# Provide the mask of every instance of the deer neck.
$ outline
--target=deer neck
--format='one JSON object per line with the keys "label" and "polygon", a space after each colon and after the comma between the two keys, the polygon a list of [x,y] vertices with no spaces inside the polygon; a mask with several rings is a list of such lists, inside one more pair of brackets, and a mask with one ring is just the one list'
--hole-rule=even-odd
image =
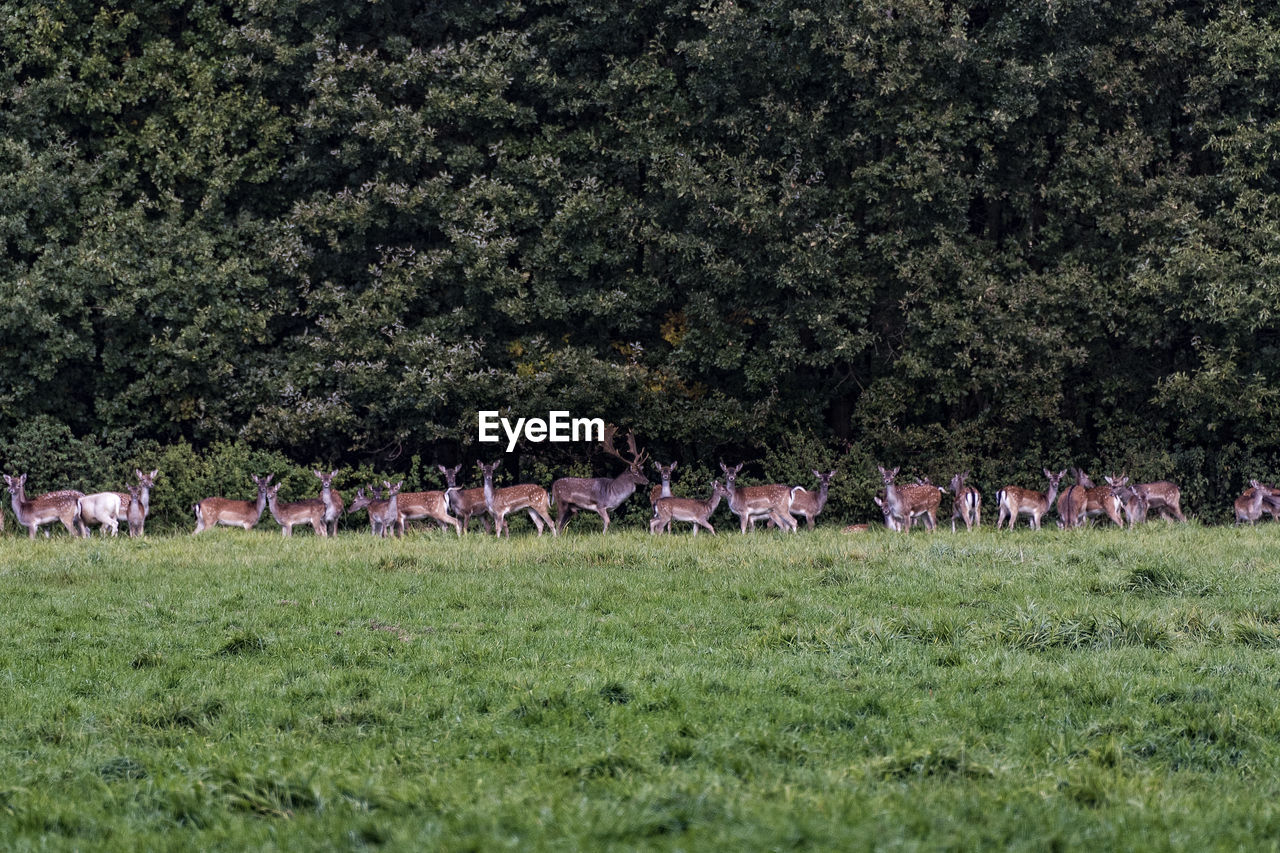
{"label": "deer neck", "polygon": [[1049,489],[1045,496],[1048,505],[1052,506],[1059,490],[1059,484],[1051,481]]}
{"label": "deer neck", "polygon": [[637,486],[633,480],[626,479],[630,471],[625,471],[619,476],[605,482],[604,494],[605,502],[615,506],[623,502],[634,493]]}
{"label": "deer neck", "polygon": [[708,516],[714,513],[715,510],[721,501],[723,494],[724,493],[718,490],[713,490],[713,493],[707,503],[708,512]]}
{"label": "deer neck", "polygon": [[822,482],[816,500],[816,508],[818,512],[822,511],[828,498],[829,484],[825,482]]}
{"label": "deer neck", "polygon": [[[271,515],[278,523],[283,523],[279,511],[277,496],[271,495],[267,497],[267,505]],[[262,510],[261,504],[258,505],[258,512],[260,517]]]}
{"label": "deer neck", "polygon": [[494,499],[494,488],[491,477],[487,476],[484,478],[483,490],[486,508],[492,510]]}
{"label": "deer neck", "polygon": [[[256,514],[254,520],[255,524],[260,518],[267,505],[268,500],[267,495],[265,490],[260,491],[256,502]],[[274,516],[274,508],[272,512]]]}

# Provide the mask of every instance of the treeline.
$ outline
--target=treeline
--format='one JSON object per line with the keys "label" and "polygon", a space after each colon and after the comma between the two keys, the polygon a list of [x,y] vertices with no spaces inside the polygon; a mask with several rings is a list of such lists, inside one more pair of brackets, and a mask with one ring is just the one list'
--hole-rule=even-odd
{"label": "treeline", "polygon": [[[654,455],[714,471],[716,459],[754,459],[757,478],[810,482],[809,468],[840,468],[829,513],[868,516],[877,460],[943,482],[960,469],[985,489],[1037,479],[1043,465],[1177,480],[1192,513],[1222,518],[1248,478],[1280,475],[1280,186],[1280,13],[1270,4],[1164,2],[681,2],[234,2],[0,2],[0,464],[55,488],[35,466],[56,434],[97,450],[66,461],[81,483],[108,482],[169,452],[207,462],[232,445],[305,466],[391,471],[494,454],[473,444],[478,408],[525,416],[560,408],[632,427]],[[581,446],[525,445],[515,469],[530,473],[611,468]]]}

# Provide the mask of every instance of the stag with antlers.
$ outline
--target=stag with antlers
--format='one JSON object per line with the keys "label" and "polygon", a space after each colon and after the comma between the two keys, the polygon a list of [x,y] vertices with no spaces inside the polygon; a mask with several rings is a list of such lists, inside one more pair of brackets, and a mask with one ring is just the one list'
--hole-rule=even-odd
{"label": "stag with antlers", "polygon": [[557,507],[556,530],[562,532],[571,518],[580,510],[589,510],[597,512],[603,520],[604,532],[608,531],[610,522],[609,511],[616,509],[641,486],[650,484],[642,469],[648,454],[637,448],[635,437],[632,433],[627,436],[630,458],[625,457],[614,448],[614,437],[618,428],[611,425],[605,429],[602,447],[605,453],[615,457],[627,464],[627,469],[614,478],[561,478],[552,483],[551,498]]}

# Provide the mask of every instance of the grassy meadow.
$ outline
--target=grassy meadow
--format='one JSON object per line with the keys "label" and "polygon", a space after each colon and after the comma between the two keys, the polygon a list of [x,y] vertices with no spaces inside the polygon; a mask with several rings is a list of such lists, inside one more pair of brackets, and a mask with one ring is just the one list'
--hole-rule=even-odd
{"label": "grassy meadow", "polygon": [[419,532],[399,542],[362,535],[284,540],[271,528],[135,540],[0,537],[0,841],[4,849],[969,849],[1230,849],[1280,846],[1280,526],[1239,529],[1153,523],[1142,529],[957,534],[817,533],[657,537],[634,531],[501,540]]}

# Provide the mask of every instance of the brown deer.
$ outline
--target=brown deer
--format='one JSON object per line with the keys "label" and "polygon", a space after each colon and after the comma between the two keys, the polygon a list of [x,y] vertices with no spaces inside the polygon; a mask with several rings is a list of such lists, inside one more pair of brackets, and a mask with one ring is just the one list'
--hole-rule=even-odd
{"label": "brown deer", "polygon": [[965,523],[967,531],[971,531],[973,527],[981,525],[981,493],[976,489],[965,484],[965,480],[969,477],[970,471],[965,472],[954,475],[950,483],[950,488],[953,494],[953,514],[951,520],[952,531],[956,533],[956,520],[960,519]]}
{"label": "brown deer", "polygon": [[1013,531],[1018,515],[1029,515],[1032,529],[1040,530],[1042,517],[1047,513],[1057,495],[1060,481],[1066,474],[1065,469],[1055,475],[1047,469],[1042,469],[1049,482],[1049,490],[1044,493],[1015,486],[1006,486],[999,492],[997,497],[1001,505],[1000,519],[998,519],[997,530],[1005,517],[1009,520],[1009,531]]}
{"label": "brown deer", "polygon": [[19,524],[28,528],[30,538],[35,540],[38,527],[59,520],[72,536],[87,536],[87,531],[80,522],[80,500],[84,497],[83,493],[73,490],[63,490],[47,493],[30,500],[26,498],[25,491],[26,473],[13,477],[3,475],[11,497],[11,506]]}
{"label": "brown deer", "polygon": [[459,489],[456,483],[456,477],[462,466],[458,465],[451,469],[438,465],[439,469],[446,478],[447,486],[445,493],[448,503],[448,508],[460,521],[462,534],[468,533],[469,522],[472,517],[478,517],[484,527],[485,533],[489,533],[489,523],[483,488]]}
{"label": "brown deer", "polygon": [[649,481],[643,473],[643,467],[647,454],[637,450],[635,436],[628,434],[628,443],[632,458],[623,457],[615,448],[613,440],[617,428],[611,425],[605,429],[602,447],[604,451],[627,464],[627,469],[614,478],[580,478],[566,477],[555,480],[551,489],[551,501],[557,505],[556,530],[562,533],[570,519],[581,510],[595,511],[603,521],[603,532],[607,533],[610,523],[609,511],[615,509],[634,493],[637,487],[648,485]]}
{"label": "brown deer", "polygon": [[399,505],[399,497],[400,489],[403,484],[403,480],[393,485],[388,481],[382,482],[386,489],[385,500],[378,502],[371,502],[369,506],[369,512],[371,520],[376,518],[376,527],[382,538],[386,538],[389,531],[394,538],[403,538],[403,527]]}
{"label": "brown deer", "polygon": [[344,513],[345,505],[341,494],[332,488],[332,482],[339,472],[333,471],[326,475],[320,471],[313,469],[313,474],[320,479],[322,487],[320,499],[324,507],[324,519],[327,535],[336,537],[339,519]]}
{"label": "brown deer", "polygon": [[725,486],[731,512],[739,516],[741,532],[745,534],[752,519],[769,518],[779,527],[793,533],[797,532],[798,523],[791,513],[791,488],[785,485],[772,485],[741,487],[736,486],[736,478],[745,463],[741,463],[730,469],[722,460],[719,465],[726,476]]}
{"label": "brown deer", "polygon": [[1129,479],[1124,476],[1117,478],[1105,477],[1106,485],[1096,487],[1092,480],[1079,468],[1070,469],[1078,484],[1086,490],[1085,514],[1089,520],[1105,514],[1116,526],[1125,527],[1120,515],[1122,507],[1121,501],[1114,493],[1114,489],[1122,487]]}
{"label": "brown deer", "polygon": [[1256,480],[1250,480],[1250,488],[1234,501],[1235,522],[1237,525],[1247,521],[1251,526],[1255,524],[1262,514],[1263,501],[1270,495],[1269,490]]}
{"label": "brown deer", "polygon": [[267,475],[264,479],[251,474],[258,492],[256,501],[232,500],[219,497],[211,497],[202,500],[193,506],[197,524],[194,535],[218,525],[237,526],[243,527],[246,531],[252,529],[258,522],[267,503],[267,491],[273,475]]}
{"label": "brown deer", "polygon": [[714,513],[722,498],[729,493],[717,479],[711,482],[712,490],[709,500],[701,501],[693,499],[670,497],[660,497],[654,504],[655,514],[650,523],[650,533],[655,534],[669,531],[672,521],[692,522],[693,526],[693,534],[696,538],[700,527],[707,529],[714,535],[715,531],[709,520]]}
{"label": "brown deer", "polygon": [[897,467],[891,470],[878,466],[885,488],[885,498],[882,509],[894,519],[896,529],[909,533],[914,518],[923,516],[926,529],[932,531],[936,530],[936,520],[942,492],[938,487],[919,483],[895,485],[894,481],[899,471]]}
{"label": "brown deer", "polygon": [[398,498],[399,513],[397,523],[401,535],[403,535],[406,521],[429,518],[435,520],[442,528],[446,525],[452,525],[459,538],[462,534],[462,526],[458,519],[449,514],[448,500],[444,491],[427,491],[421,492],[399,493]]}
{"label": "brown deer", "polygon": [[385,509],[385,502],[381,497],[381,490],[375,486],[371,488],[372,496],[365,494],[365,487],[361,485],[358,489],[355,497],[346,511],[349,516],[363,509],[368,511],[372,535],[376,537],[382,532],[378,520],[381,516],[381,511]]}
{"label": "brown deer", "polygon": [[495,535],[501,536],[504,531],[510,537],[506,516],[511,512],[526,508],[537,529],[538,536],[542,536],[544,525],[550,526],[553,536],[558,536],[558,531],[550,516],[547,490],[532,484],[523,484],[495,489],[493,482],[494,473],[501,463],[498,461],[488,465],[478,462],[483,474],[486,507],[494,521]]}
{"label": "brown deer", "polygon": [[650,491],[650,497],[651,505],[656,505],[658,499],[660,498],[673,496],[671,489],[671,479],[678,462],[673,462],[669,465],[664,465],[655,461],[654,466],[659,473],[661,480],[660,484],[654,486]]}
{"label": "brown deer", "polygon": [[267,490],[267,504],[271,515],[281,526],[283,537],[292,537],[292,527],[298,524],[310,524],[317,536],[326,537],[327,531],[324,520],[325,506],[320,499],[315,498],[294,502],[281,502],[276,498],[281,484],[277,483]]}
{"label": "brown deer", "polygon": [[819,482],[819,489],[816,493],[797,486],[791,490],[791,513],[796,516],[805,516],[809,530],[814,529],[815,519],[823,510],[828,499],[830,482],[838,471],[832,469],[824,475],[816,470],[811,471]]}
{"label": "brown deer", "polygon": [[903,520],[894,516],[886,501],[884,493],[873,496],[873,502],[881,509],[883,517],[884,525],[887,529],[897,532],[901,532],[904,528],[905,524]]}
{"label": "brown deer", "polygon": [[118,532],[118,519],[122,512],[122,503],[119,492],[101,492],[87,495],[81,498],[80,514],[82,527],[87,535],[89,524],[98,525],[101,531],[109,531],[112,536],[116,536]]}
{"label": "brown deer", "polygon": [[1146,500],[1136,489],[1133,485],[1127,482],[1127,477],[1115,478],[1106,478],[1111,488],[1111,493],[1118,503],[1124,514],[1130,528],[1139,523],[1145,522],[1148,509]]}
{"label": "brown deer", "polygon": [[1077,483],[1060,492],[1057,502],[1057,512],[1062,525],[1066,530],[1083,526],[1086,520],[1086,514],[1087,492],[1084,486]]}
{"label": "brown deer", "polygon": [[1146,501],[1149,511],[1155,511],[1167,518],[1173,518],[1181,522],[1186,522],[1186,518],[1180,508],[1180,489],[1175,483],[1165,480],[1135,485],[1134,489]]}
{"label": "brown deer", "polygon": [[130,537],[142,536],[148,507],[144,501],[144,486],[128,484],[126,488],[131,498],[126,517]]}
{"label": "brown deer", "polygon": [[1263,505],[1262,509],[1270,514],[1273,521],[1280,520],[1280,490],[1273,486],[1264,484],[1262,488],[1264,492]]}

